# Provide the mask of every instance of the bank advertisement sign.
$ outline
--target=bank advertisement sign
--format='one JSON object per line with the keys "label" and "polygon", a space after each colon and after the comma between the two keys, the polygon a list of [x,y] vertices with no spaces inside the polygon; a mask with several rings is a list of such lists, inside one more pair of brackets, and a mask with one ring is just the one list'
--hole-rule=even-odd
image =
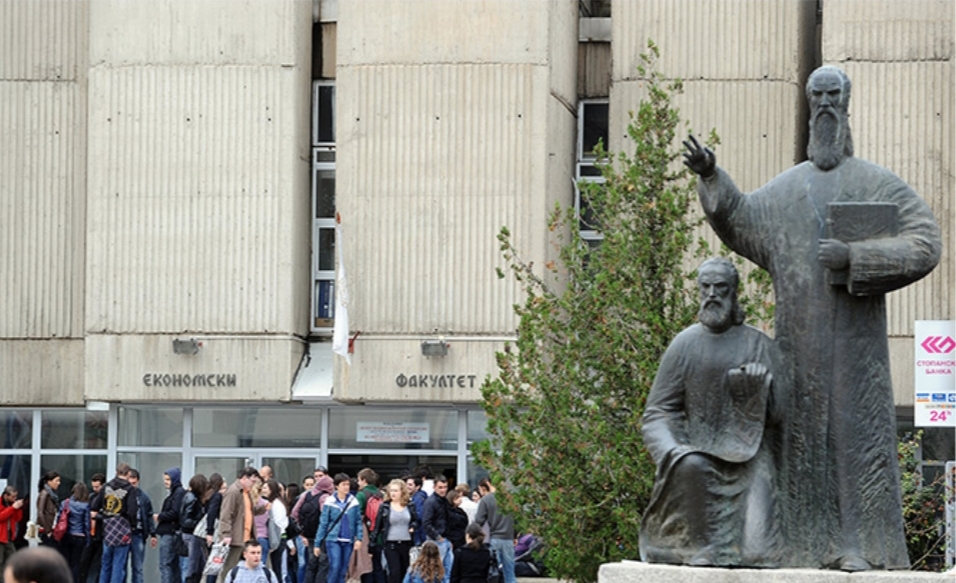
{"label": "bank advertisement sign", "polygon": [[914,342],[915,350],[915,379],[914,422],[917,427],[956,427],[956,366],[956,320],[947,321],[916,321]]}

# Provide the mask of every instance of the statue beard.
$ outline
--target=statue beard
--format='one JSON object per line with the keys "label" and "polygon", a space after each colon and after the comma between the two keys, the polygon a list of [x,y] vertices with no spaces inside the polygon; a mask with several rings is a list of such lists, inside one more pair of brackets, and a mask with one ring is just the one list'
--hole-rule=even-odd
{"label": "statue beard", "polygon": [[711,301],[703,304],[698,313],[698,321],[709,329],[717,331],[722,331],[730,327],[732,320],[733,303],[729,301],[724,302],[718,301]]}
{"label": "statue beard", "polygon": [[815,111],[810,122],[810,140],[808,146],[808,157],[814,165],[825,171],[835,168],[845,158],[853,155],[853,150],[848,121],[846,113],[832,108],[820,108]]}

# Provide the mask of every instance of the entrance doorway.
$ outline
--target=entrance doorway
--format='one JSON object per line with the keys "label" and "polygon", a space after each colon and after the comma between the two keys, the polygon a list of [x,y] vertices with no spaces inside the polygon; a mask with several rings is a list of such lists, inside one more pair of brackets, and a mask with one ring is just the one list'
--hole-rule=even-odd
{"label": "entrance doorway", "polygon": [[349,454],[329,455],[329,470],[333,473],[344,472],[354,478],[361,469],[368,467],[380,475],[380,485],[385,486],[391,479],[400,479],[404,477],[419,465],[429,465],[434,475],[446,475],[452,488],[457,481],[457,456],[409,455],[405,452],[398,452],[394,454]]}

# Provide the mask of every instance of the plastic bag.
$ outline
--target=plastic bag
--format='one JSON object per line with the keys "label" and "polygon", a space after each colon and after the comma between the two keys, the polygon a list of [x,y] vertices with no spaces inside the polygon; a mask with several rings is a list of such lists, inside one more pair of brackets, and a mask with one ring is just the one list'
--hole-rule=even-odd
{"label": "plastic bag", "polygon": [[222,569],[229,552],[229,546],[223,543],[217,543],[212,546],[205,566],[203,570],[203,575],[218,575]]}

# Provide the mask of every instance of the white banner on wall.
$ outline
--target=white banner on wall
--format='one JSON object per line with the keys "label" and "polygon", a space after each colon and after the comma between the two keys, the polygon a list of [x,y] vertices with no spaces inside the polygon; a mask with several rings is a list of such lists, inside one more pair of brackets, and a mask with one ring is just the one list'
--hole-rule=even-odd
{"label": "white banner on wall", "polygon": [[914,342],[915,352],[915,377],[914,424],[918,427],[956,427],[956,320],[947,321],[916,321]]}
{"label": "white banner on wall", "polygon": [[430,438],[430,428],[429,423],[382,422],[357,422],[356,428],[357,441],[367,443],[428,443]]}

